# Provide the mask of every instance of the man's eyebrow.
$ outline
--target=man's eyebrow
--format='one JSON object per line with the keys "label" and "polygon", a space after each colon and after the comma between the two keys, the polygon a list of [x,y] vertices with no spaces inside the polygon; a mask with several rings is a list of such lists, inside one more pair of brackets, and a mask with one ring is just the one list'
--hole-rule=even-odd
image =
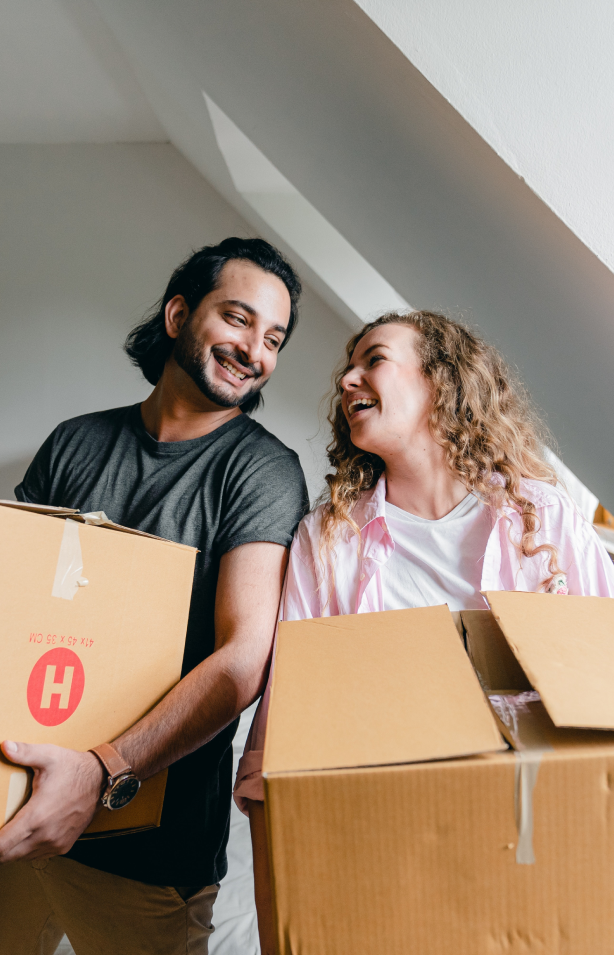
{"label": "man's eyebrow", "polygon": [[240,300],[226,300],[221,304],[228,305],[234,305],[241,308],[247,312],[252,315],[256,315],[257,311],[254,307]]}

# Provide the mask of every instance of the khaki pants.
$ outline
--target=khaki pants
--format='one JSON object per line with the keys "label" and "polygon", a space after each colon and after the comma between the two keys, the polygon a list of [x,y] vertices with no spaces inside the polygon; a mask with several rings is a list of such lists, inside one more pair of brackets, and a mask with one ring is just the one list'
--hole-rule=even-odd
{"label": "khaki pants", "polygon": [[103,872],[65,858],[58,857],[48,860],[10,863],[0,867],[0,955],[54,955],[63,935],[67,934],[76,955],[207,955],[209,936],[213,930],[211,919],[213,906],[219,886],[208,886],[190,895],[188,890],[149,885]]}

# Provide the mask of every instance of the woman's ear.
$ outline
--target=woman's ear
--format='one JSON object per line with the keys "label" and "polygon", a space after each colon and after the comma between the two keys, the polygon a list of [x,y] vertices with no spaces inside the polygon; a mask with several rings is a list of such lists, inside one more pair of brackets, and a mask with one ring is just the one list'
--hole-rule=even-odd
{"label": "woman's ear", "polygon": [[190,312],[188,305],[182,295],[176,295],[165,305],[165,326],[167,334],[174,339],[178,337],[182,327],[189,316]]}

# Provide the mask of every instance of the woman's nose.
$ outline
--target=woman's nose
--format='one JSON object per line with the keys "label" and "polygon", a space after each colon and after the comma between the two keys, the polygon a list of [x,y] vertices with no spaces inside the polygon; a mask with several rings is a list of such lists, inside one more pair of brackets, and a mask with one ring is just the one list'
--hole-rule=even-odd
{"label": "woman's nose", "polygon": [[351,369],[350,371],[346,372],[342,378],[340,383],[342,390],[349,391],[359,386],[361,379],[360,375],[356,369]]}

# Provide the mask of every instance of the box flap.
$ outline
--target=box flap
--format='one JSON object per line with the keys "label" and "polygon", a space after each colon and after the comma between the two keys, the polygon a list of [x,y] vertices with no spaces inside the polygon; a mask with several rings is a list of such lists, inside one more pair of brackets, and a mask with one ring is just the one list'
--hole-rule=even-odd
{"label": "box flap", "polygon": [[[109,519],[104,512],[94,512],[85,514],[77,513],[70,515],[72,519],[82,523],[103,528],[165,542],[178,547],[188,548],[194,550],[190,545],[181,544],[137,529],[118,524]],[[54,516],[65,516],[63,515],[51,515]]]}
{"label": "box flap", "polygon": [[42,505],[16,501],[0,500],[0,505],[42,515],[63,518],[68,518],[83,523],[129,534],[165,542],[184,549],[197,550],[189,545],[179,543],[136,529],[117,524],[108,518],[104,512],[80,513],[77,509],[47,505]]}
{"label": "box flap", "polygon": [[59,516],[73,516],[78,514],[78,510],[70,508],[47,505],[42,505],[25,502],[12,501],[8,500],[0,500],[0,506],[9,507],[24,511],[28,511],[44,515]]}
{"label": "box flap", "polygon": [[461,611],[461,617],[465,632],[467,651],[482,685],[486,692],[506,690],[531,690],[531,685],[512,651],[491,611],[486,609]]}
{"label": "box flap", "polygon": [[582,596],[565,596],[501,591],[485,593],[494,615],[514,653],[532,685],[538,692],[555,726],[603,729],[614,729],[614,599]]}
{"label": "box flap", "polygon": [[263,765],[264,773],[390,764],[436,759],[506,749],[447,606],[312,619],[280,624]]}

